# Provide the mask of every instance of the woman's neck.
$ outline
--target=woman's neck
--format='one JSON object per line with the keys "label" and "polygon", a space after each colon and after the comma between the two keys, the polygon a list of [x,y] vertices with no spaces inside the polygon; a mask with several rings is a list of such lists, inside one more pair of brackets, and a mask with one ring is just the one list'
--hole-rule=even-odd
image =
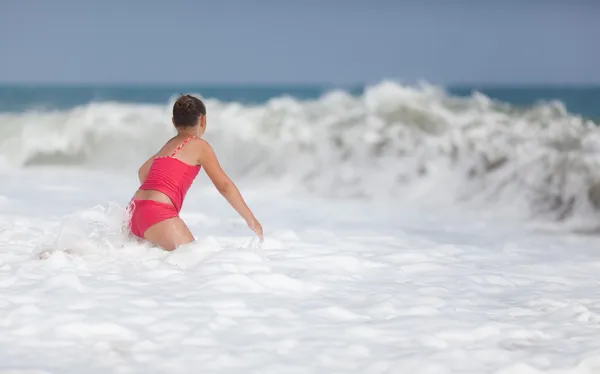
{"label": "woman's neck", "polygon": [[195,130],[190,130],[184,131],[186,130],[182,130],[178,131],[178,133],[179,136],[188,137],[196,137],[197,135],[197,131]]}

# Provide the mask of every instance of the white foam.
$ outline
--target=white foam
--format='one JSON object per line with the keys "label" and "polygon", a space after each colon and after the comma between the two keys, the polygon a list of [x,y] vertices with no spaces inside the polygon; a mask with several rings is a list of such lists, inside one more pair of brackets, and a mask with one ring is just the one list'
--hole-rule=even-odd
{"label": "white foam", "polygon": [[248,201],[265,228],[265,243],[259,244],[226,203],[197,186],[191,189],[183,211],[198,241],[169,253],[132,240],[121,231],[125,205],[135,186],[134,178],[116,179],[114,174],[65,169],[19,170],[5,175],[10,182],[0,184],[0,193],[8,202],[0,217],[0,373],[187,373],[200,367],[202,372],[287,373],[361,372],[368,373],[532,373],[591,374],[600,368],[600,341],[596,332],[600,316],[600,299],[596,281],[599,268],[595,237],[535,231],[513,223],[460,213],[416,211],[398,205],[336,200],[247,191]]}
{"label": "white foam", "polygon": [[[597,208],[600,204],[600,156],[600,129],[592,122],[566,112],[562,103],[543,103],[525,110],[496,102],[478,93],[468,98],[453,98],[434,86],[410,87],[391,82],[383,82],[366,89],[365,95],[354,97],[342,91],[332,92],[317,100],[301,101],[288,97],[275,98],[262,105],[250,106],[207,99],[209,113],[207,139],[211,141],[225,169],[238,181],[253,181],[266,188],[265,183],[278,182],[279,186],[332,197],[393,198],[406,203],[434,206],[459,204],[465,207],[488,207],[496,213],[502,211],[526,218],[533,217],[597,229]],[[172,134],[170,103],[164,106],[111,103],[94,103],[67,111],[0,114],[0,164],[9,169],[35,165],[85,165],[89,167],[123,171],[129,175]],[[57,186],[45,186],[48,191]]]}

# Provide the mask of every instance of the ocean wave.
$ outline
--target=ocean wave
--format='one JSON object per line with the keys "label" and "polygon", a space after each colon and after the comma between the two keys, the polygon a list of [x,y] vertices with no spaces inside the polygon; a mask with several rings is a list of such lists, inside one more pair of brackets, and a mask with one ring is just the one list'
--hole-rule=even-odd
{"label": "ocean wave", "polygon": [[[525,109],[492,100],[480,93],[465,98],[453,97],[440,88],[426,85],[411,87],[391,82],[382,82],[366,89],[362,96],[353,96],[343,91],[332,91],[318,99],[301,101],[290,97],[278,97],[258,106],[207,99],[208,127],[206,137],[213,145],[225,170],[235,178],[258,181],[286,181],[304,190],[335,197],[391,198],[404,201],[439,203],[487,202],[522,207],[528,212],[558,220],[588,217],[600,209],[600,130],[594,122],[569,113],[560,102],[541,103]],[[94,103],[64,111],[0,114],[0,167],[7,169],[49,164],[75,165],[116,170],[134,170],[175,132],[169,120],[173,99],[164,105],[125,104],[114,102]]]}

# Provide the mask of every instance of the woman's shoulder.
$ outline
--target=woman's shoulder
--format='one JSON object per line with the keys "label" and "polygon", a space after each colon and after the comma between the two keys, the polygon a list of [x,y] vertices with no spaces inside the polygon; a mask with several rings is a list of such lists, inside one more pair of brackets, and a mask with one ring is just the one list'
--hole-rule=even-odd
{"label": "woman's shoulder", "polygon": [[212,149],[211,144],[210,146],[209,142],[202,138],[198,137],[194,137],[189,140],[189,141],[193,146],[195,148],[201,151],[207,149]]}
{"label": "woman's shoulder", "polygon": [[194,137],[187,142],[193,149],[193,151],[198,162],[201,164],[206,161],[208,155],[213,154],[213,150],[209,142],[202,138],[198,137]]}
{"label": "woman's shoulder", "polygon": [[193,141],[193,145],[195,153],[197,158],[197,162],[202,165],[208,162],[212,162],[217,157],[212,147],[208,141],[202,138],[194,138],[191,142]]}

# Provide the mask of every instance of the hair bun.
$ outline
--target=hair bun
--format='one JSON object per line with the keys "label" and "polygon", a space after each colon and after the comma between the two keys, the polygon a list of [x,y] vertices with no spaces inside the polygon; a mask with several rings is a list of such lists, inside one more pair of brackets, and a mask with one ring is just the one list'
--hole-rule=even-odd
{"label": "hair bun", "polygon": [[184,105],[186,110],[191,111],[194,109],[195,109],[195,105],[192,99],[187,99]]}
{"label": "hair bun", "polygon": [[180,94],[180,96],[173,105],[173,119],[176,126],[194,126],[197,122],[199,117],[206,114],[206,108],[203,102],[199,99],[190,95]]}
{"label": "hair bun", "polygon": [[195,104],[193,99],[191,96],[182,94],[178,99],[175,104],[176,107],[183,109],[187,111],[191,111],[195,109]]}

